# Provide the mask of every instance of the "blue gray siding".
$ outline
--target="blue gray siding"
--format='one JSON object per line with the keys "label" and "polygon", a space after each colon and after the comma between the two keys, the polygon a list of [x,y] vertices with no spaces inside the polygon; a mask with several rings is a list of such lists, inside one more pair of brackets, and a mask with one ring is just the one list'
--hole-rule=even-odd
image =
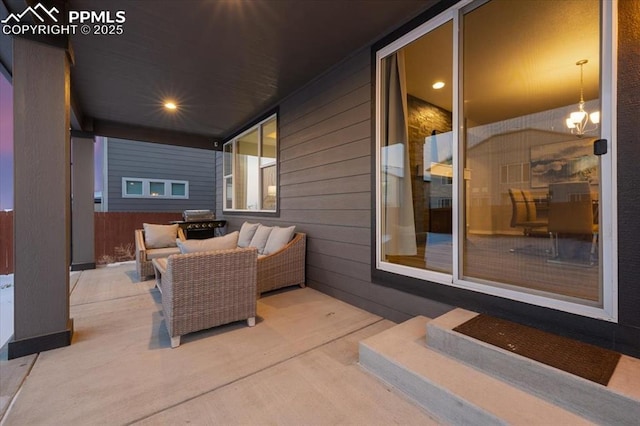
{"label": "blue gray siding", "polygon": [[[134,212],[144,211],[157,212],[176,212],[188,209],[215,209],[215,152],[208,150],[110,138],[107,143],[108,193],[108,211],[115,212],[129,211]],[[160,199],[122,198],[122,177],[167,179],[174,180],[183,180],[189,182],[189,199]]]}

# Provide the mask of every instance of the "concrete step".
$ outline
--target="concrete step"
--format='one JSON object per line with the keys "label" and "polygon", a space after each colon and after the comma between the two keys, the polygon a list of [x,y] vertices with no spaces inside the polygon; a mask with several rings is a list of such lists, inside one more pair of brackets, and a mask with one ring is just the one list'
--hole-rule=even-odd
{"label": "concrete step", "polygon": [[476,316],[476,313],[460,309],[456,309],[427,323],[427,345],[445,356],[451,357],[515,386],[524,391],[540,397],[558,406],[563,407],[595,423],[617,425],[640,425],[640,360],[623,355],[620,360],[607,386],[602,385],[472,338],[452,330],[452,329]]}
{"label": "concrete step", "polygon": [[402,392],[440,421],[447,424],[500,425],[578,425],[591,423],[583,418],[542,399],[429,348],[425,338],[425,328],[430,319],[419,316],[360,342],[359,351],[361,366],[373,374]]}

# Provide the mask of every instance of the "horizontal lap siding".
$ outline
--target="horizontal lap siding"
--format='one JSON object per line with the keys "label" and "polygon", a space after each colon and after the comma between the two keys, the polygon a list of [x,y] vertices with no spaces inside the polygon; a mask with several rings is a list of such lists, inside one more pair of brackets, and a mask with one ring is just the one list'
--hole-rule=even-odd
{"label": "horizontal lap siding", "polygon": [[[345,301],[396,321],[404,320],[412,315],[444,312],[442,305],[371,283],[371,273],[372,167],[371,78],[370,51],[362,51],[287,99],[279,108],[279,165],[280,211],[278,217],[260,217],[244,215],[226,215],[230,230],[239,229],[244,220],[272,225],[296,225],[296,229],[307,234],[307,285]],[[222,208],[222,182],[218,181],[218,207]],[[218,154],[218,170],[221,170],[222,155]]]}
{"label": "horizontal lap siding", "polygon": [[[215,209],[215,185],[215,152],[207,150],[109,138],[108,143],[108,210],[114,212],[119,211],[123,212],[128,211],[166,212],[171,211],[180,212],[186,209]],[[122,177],[163,179],[170,180],[184,180],[189,182],[189,199],[159,199],[123,198],[121,188]]]}
{"label": "horizontal lap siding", "polygon": [[318,280],[322,281],[322,272],[328,271],[368,281],[370,277],[371,213],[371,77],[368,52],[362,52],[288,99],[280,108],[280,205],[282,218],[289,218],[308,234],[307,265],[319,271]]}
{"label": "horizontal lap siding", "polygon": [[[361,289],[370,284],[371,210],[371,78],[368,52],[362,52],[287,100],[281,107],[280,140],[280,160],[281,218],[288,218],[308,235],[307,260],[307,280],[309,285],[331,294],[333,289],[350,295],[354,282],[362,282]],[[362,306],[361,294],[355,295]]]}
{"label": "horizontal lap siding", "polygon": [[371,277],[372,164],[371,81],[370,52],[363,51],[291,98],[281,106],[280,141],[281,145],[280,156],[281,218],[289,221],[308,234],[307,261],[307,281],[310,286],[347,302],[394,320],[403,320],[421,309],[408,313],[406,309],[410,296],[399,292],[372,284]]}

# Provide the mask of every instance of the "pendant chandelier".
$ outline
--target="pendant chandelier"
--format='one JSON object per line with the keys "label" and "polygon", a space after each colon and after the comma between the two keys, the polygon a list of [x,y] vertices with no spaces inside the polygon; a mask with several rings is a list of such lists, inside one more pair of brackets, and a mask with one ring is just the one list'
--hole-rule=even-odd
{"label": "pendant chandelier", "polygon": [[592,132],[598,129],[600,119],[600,115],[599,111],[588,113],[584,108],[583,70],[583,66],[588,63],[588,60],[584,59],[576,62],[576,65],[580,67],[580,100],[577,111],[570,113],[569,117],[566,120],[566,124],[569,129],[571,129],[571,133],[576,135],[579,137],[583,137],[585,133]]}

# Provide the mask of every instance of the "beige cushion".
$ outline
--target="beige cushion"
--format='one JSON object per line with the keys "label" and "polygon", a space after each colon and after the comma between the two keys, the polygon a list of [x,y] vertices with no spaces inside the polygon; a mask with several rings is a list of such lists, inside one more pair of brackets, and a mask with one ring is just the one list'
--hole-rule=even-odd
{"label": "beige cushion", "polygon": [[283,248],[286,244],[290,242],[294,234],[295,230],[295,226],[292,226],[284,228],[275,226],[270,233],[264,249],[262,254],[267,255],[272,254],[278,251]]}
{"label": "beige cushion", "polygon": [[228,249],[233,249],[237,248],[239,232],[237,231],[220,237],[198,240],[194,239],[181,241],[181,240],[176,241],[182,254]]}
{"label": "beige cushion", "polygon": [[144,230],[145,242],[145,246],[147,249],[171,247],[176,247],[176,239],[178,231],[178,224],[168,225],[160,225],[143,223]]}
{"label": "beige cushion", "polygon": [[253,223],[244,222],[240,230],[237,246],[243,248],[249,247],[249,245],[257,229],[260,224],[258,223],[253,224]]}
{"label": "beige cushion", "polygon": [[271,234],[272,227],[268,227],[260,224],[257,229],[248,247],[253,247],[257,248],[258,254],[263,254],[264,249],[266,245],[270,232]]}
{"label": "beige cushion", "polygon": [[168,248],[150,249],[146,251],[147,260],[155,259],[169,256],[173,254],[180,254],[180,249],[177,247],[166,247]]}

